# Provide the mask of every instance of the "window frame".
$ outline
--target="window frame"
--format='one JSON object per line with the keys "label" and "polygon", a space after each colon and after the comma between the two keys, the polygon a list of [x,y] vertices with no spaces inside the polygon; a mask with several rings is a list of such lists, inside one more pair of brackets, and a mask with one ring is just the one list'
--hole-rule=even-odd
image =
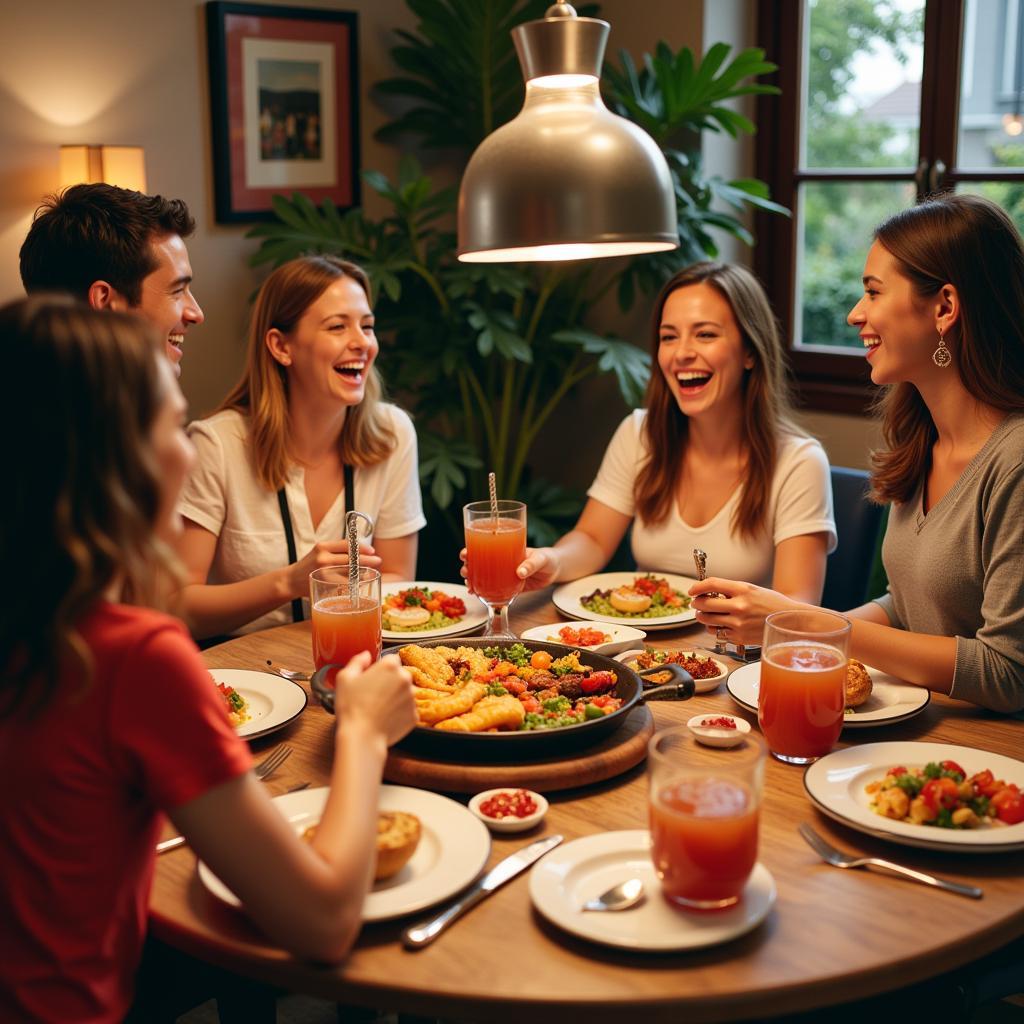
{"label": "window frame", "polygon": [[866,413],[878,392],[870,382],[870,369],[862,354],[855,351],[828,351],[824,346],[795,347],[798,187],[807,182],[912,182],[918,202],[930,193],[951,189],[960,181],[1024,180],[1024,171],[960,171],[955,165],[959,112],[961,54],[965,0],[925,0],[918,162],[916,170],[801,168],[799,162],[803,40],[805,0],[758,0],[757,43],[780,68],[770,80],[781,89],[781,96],[759,96],[757,102],[756,175],[770,185],[773,199],[793,211],[791,218],[759,212],[755,216],[754,268],[764,283],[787,338],[800,404],[808,409],[847,413]]}

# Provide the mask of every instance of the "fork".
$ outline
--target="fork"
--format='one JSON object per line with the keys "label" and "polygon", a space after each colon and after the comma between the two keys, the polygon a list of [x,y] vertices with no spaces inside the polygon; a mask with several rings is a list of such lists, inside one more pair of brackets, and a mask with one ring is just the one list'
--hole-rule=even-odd
{"label": "fork", "polygon": [[311,680],[308,674],[275,666],[270,659],[267,659],[267,664],[271,671],[290,681],[303,682],[307,682]]}
{"label": "fork", "polygon": [[289,757],[292,751],[290,747],[286,746],[280,746],[254,767],[253,771],[257,778],[265,780]]}
{"label": "fork", "polygon": [[949,881],[881,858],[871,857],[856,857],[845,854],[831,845],[807,824],[803,823],[799,825],[799,833],[810,846],[829,864],[842,868],[875,867],[935,887],[963,896],[980,899],[984,892],[979,888]]}

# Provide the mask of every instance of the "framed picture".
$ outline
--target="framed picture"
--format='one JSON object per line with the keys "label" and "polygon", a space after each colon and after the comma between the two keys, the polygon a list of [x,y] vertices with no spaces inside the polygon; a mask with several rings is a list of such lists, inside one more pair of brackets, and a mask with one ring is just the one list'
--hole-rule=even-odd
{"label": "framed picture", "polygon": [[330,197],[341,209],[360,204],[357,38],[357,16],[354,12],[226,2],[208,2],[207,10],[216,220],[221,223],[272,220],[271,196],[301,191],[317,204]]}

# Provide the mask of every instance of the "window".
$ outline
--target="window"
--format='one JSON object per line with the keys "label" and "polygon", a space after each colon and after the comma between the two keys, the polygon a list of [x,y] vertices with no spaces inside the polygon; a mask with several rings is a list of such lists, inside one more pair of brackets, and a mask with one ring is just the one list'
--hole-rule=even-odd
{"label": "window", "polygon": [[811,408],[845,412],[863,411],[872,394],[861,342],[844,320],[860,294],[863,262],[874,227],[888,215],[935,191],[951,189],[980,192],[998,201],[1024,229],[1024,0],[759,0],[758,42],[780,67],[776,80],[783,95],[758,100],[758,176],[771,183],[774,198],[794,211],[792,220],[758,216],[755,262],[789,338],[802,400]]}

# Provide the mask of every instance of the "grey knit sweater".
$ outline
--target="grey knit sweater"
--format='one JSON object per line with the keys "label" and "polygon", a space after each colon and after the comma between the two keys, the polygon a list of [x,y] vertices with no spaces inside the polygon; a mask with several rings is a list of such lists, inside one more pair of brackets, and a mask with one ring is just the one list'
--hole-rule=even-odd
{"label": "grey knit sweater", "polygon": [[1024,415],[1007,416],[950,490],[926,515],[923,511],[923,486],[907,503],[892,506],[882,552],[889,583],[889,593],[877,599],[893,626],[917,633],[957,637],[957,651],[952,696],[1002,713],[1024,710]]}

